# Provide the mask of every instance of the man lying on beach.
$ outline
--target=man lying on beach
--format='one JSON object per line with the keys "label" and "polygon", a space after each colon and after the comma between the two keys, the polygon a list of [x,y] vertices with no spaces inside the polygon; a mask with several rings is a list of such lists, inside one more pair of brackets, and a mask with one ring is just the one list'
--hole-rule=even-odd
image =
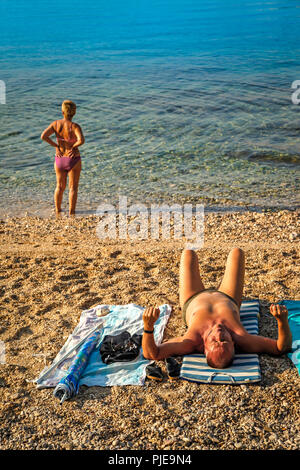
{"label": "man lying on beach", "polygon": [[184,355],[194,352],[205,353],[208,365],[214,368],[224,368],[229,367],[233,360],[235,351],[247,353],[265,353],[273,355],[279,355],[286,352],[291,348],[292,338],[288,322],[288,312],[285,306],[271,304],[270,313],[276,318],[278,325],[278,339],[276,340],[248,333],[241,324],[239,310],[241,305],[244,282],[245,264],[244,252],[238,248],[233,248],[229,254],[223,279],[218,289],[205,289],[199,271],[198,258],[194,250],[184,250],[181,257],[179,281],[179,300],[187,330],[184,336],[173,338],[157,346],[154,340],[153,331],[154,324],[159,316],[159,309],[155,307],[147,307],[143,313],[144,331],[142,342],[143,354],[145,358],[152,360],[160,360],[175,355]]}

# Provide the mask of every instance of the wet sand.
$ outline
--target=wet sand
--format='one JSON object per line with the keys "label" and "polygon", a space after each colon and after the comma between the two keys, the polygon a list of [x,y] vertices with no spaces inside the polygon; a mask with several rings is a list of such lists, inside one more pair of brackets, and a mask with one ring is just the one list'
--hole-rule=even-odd
{"label": "wet sand", "polygon": [[[95,216],[69,218],[63,215],[60,219],[31,217],[16,218],[8,217],[0,222],[0,303],[0,339],[5,344],[5,361],[0,366],[0,449],[160,449],[299,449],[299,378],[297,370],[285,355],[279,358],[261,355],[262,381],[258,384],[239,386],[215,386],[182,381],[170,382],[166,376],[162,383],[146,382],[145,387],[81,387],[78,397],[61,405],[52,395],[53,389],[38,390],[32,382],[46,365],[50,364],[79,320],[82,310],[98,304],[121,304],[134,303],[142,305],[169,303],[174,308],[164,335],[166,339],[184,332],[178,301],[178,274],[180,257],[185,241],[152,241],[100,240],[95,232],[98,220]],[[284,299],[299,299],[299,214],[287,211],[282,212],[209,214],[205,216],[205,246],[198,251],[201,273],[206,287],[216,286],[220,282],[229,250],[236,245],[246,252],[246,272],[244,298],[259,298],[261,311],[259,322],[260,334],[276,338],[276,322],[268,311],[269,304]]]}

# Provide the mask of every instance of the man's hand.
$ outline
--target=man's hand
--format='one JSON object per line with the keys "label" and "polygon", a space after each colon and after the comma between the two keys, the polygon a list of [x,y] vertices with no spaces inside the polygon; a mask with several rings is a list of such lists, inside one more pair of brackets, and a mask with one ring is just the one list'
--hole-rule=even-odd
{"label": "man's hand", "polygon": [[288,311],[285,305],[271,304],[270,309],[270,313],[275,317],[277,321],[286,321],[288,318]]}
{"label": "man's hand", "polygon": [[144,311],[143,315],[144,329],[148,330],[152,330],[155,322],[156,322],[159,317],[160,311],[158,307],[147,307]]}
{"label": "man's hand", "polygon": [[288,310],[284,305],[272,304],[270,307],[270,313],[276,318],[278,326],[278,333],[277,348],[279,353],[285,353],[291,349],[292,341],[292,336],[289,325],[288,320]]}

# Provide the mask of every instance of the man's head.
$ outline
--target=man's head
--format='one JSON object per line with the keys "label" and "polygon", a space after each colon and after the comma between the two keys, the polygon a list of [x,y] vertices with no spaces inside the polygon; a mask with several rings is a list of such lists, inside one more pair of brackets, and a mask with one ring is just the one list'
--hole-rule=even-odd
{"label": "man's head", "polygon": [[234,356],[234,343],[231,335],[227,328],[221,323],[216,323],[207,331],[204,340],[204,349],[208,365],[213,368],[222,369],[230,366],[233,360]]}

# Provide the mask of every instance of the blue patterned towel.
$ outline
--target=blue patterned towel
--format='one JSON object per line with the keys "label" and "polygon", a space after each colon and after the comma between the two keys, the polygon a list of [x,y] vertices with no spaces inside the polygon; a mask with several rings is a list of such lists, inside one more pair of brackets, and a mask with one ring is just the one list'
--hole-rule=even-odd
{"label": "blue patterned towel", "polygon": [[[66,377],[80,347],[87,340],[90,335],[96,331],[100,331],[99,340],[97,345],[90,355],[88,362],[81,375],[77,385],[98,386],[129,385],[143,385],[145,380],[146,374],[145,370],[150,361],[145,359],[142,354],[142,347],[138,356],[134,361],[106,364],[102,361],[99,349],[106,335],[117,335],[127,330],[131,335],[143,333],[143,323],[142,316],[144,308],[134,304],[127,305],[100,305],[94,308],[82,312],[79,323],[67,340],[65,344],[59,352],[51,365],[43,370],[40,375],[35,381],[38,388],[56,387],[59,382]],[[171,312],[171,308],[168,304],[159,306],[160,312],[160,316],[154,326],[154,337],[157,344],[162,343],[164,330]],[[99,317],[99,313],[104,309],[108,309],[109,313],[103,317]]]}
{"label": "blue patterned towel", "polygon": [[[261,381],[261,376],[258,354],[236,354],[233,363],[230,368],[222,369],[214,369],[207,365],[205,354],[192,354],[184,356],[181,369],[180,378],[185,380],[203,383],[224,384],[241,384]],[[252,300],[250,301],[243,301],[241,306],[240,313],[241,322],[249,334],[258,334],[259,300]]]}

